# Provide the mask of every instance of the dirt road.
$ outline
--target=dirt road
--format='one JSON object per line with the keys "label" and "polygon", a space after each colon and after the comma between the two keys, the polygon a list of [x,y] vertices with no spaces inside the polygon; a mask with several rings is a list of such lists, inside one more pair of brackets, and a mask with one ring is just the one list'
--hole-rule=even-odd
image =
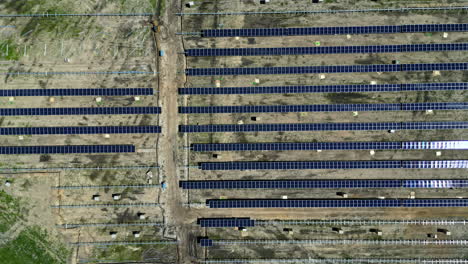
{"label": "dirt road", "polygon": [[177,88],[184,85],[185,75],[180,73],[184,71],[185,65],[183,56],[177,53],[183,51],[181,38],[174,33],[180,31],[181,23],[181,18],[173,14],[180,10],[181,4],[179,0],[167,1],[167,7],[164,14],[162,14],[161,31],[157,36],[161,49],[165,51],[165,56],[159,58],[159,95],[162,112],[160,116],[160,124],[162,127],[162,133],[159,140],[158,153],[161,177],[166,181],[168,187],[161,196],[160,202],[163,203],[165,221],[167,225],[176,227],[175,232],[179,241],[179,263],[193,263],[196,261],[190,257],[190,248],[194,245],[190,245],[189,230],[184,225],[190,213],[182,204],[182,193],[178,186],[178,170],[177,157],[179,148],[177,140],[178,134]]}

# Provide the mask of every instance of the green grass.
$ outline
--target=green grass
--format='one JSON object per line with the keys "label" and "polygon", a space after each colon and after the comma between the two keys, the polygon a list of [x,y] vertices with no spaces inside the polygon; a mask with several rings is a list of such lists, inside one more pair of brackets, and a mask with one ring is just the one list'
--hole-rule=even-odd
{"label": "green grass", "polygon": [[33,12],[34,7],[38,6],[38,5],[42,6],[46,4],[46,0],[25,1],[17,0],[9,0],[5,5],[6,9],[9,9],[17,13],[22,14],[29,14]]}
{"label": "green grass", "polygon": [[[57,264],[66,263],[66,259],[71,251],[62,246],[58,246],[57,248],[50,248],[52,244],[50,243],[49,238],[46,232],[38,227],[31,227],[21,232],[17,238],[0,248],[0,263],[5,264]],[[52,256],[49,252],[54,252],[62,261]],[[47,246],[47,249],[43,248]]]}
{"label": "green grass", "polygon": [[0,232],[4,232],[8,231],[13,224],[21,217],[21,210],[19,200],[9,195],[5,191],[1,190],[0,193]]}
{"label": "green grass", "polygon": [[106,249],[101,251],[99,255],[100,260],[101,259],[109,259],[113,261],[137,261],[142,260],[142,251],[140,247],[139,248],[138,246],[139,250],[133,250],[128,247],[121,245],[117,245],[115,246],[111,246]]}
{"label": "green grass", "polygon": [[[54,33],[57,36],[62,36],[77,37],[80,32],[84,30],[84,25],[81,18],[69,17],[50,17],[46,18],[31,18],[21,31],[21,35],[36,36],[44,32]],[[11,1],[5,4],[7,9],[11,10],[13,12],[23,14],[48,14],[52,16],[56,14],[72,13],[73,7],[65,5],[60,2],[42,0],[34,1],[18,1]]]}
{"label": "green grass", "polygon": [[17,60],[20,58],[20,54],[18,52],[18,47],[12,40],[8,39],[6,40],[1,40],[0,43],[0,59],[7,60]]}

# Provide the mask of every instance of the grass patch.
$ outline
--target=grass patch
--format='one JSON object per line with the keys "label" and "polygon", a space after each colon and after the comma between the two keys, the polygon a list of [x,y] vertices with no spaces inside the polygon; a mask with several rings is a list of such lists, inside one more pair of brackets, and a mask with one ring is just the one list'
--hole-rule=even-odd
{"label": "grass patch", "polygon": [[138,261],[142,260],[142,251],[140,247],[135,247],[137,248],[132,249],[126,246],[120,245],[115,245],[102,250],[99,254],[99,258],[102,259],[109,259],[113,261]]}
{"label": "grass patch", "polygon": [[0,41],[0,59],[7,60],[18,60],[20,57],[20,55],[18,51],[18,47],[12,40],[8,39],[6,40]]}
{"label": "grass patch", "polygon": [[9,0],[9,1],[5,3],[5,8],[20,14],[29,14],[34,12],[34,8],[37,6],[41,6],[45,4],[46,4],[46,0],[38,0],[34,1],[22,0]]}
{"label": "grass patch", "polygon": [[[13,224],[21,217],[21,210],[19,200],[6,193],[5,191],[1,190],[0,193],[0,232],[2,233],[8,231]],[[0,263],[4,263],[1,260]]]}
{"label": "grass patch", "polygon": [[[38,227],[31,227],[21,232],[17,238],[0,248],[0,263],[5,264],[23,264],[27,263],[42,264],[57,264],[66,263],[66,259],[71,252],[63,246],[61,246],[50,248],[51,242],[50,244],[49,238],[46,232]],[[52,256],[54,253],[56,257]]]}
{"label": "grass patch", "polygon": [[173,255],[174,249],[175,249],[173,245],[148,245],[128,246],[120,245],[110,246],[106,248],[94,248],[94,255],[97,259],[110,261],[115,262],[122,262],[143,261],[146,259],[156,260],[160,261],[156,263],[173,263],[175,260]]}
{"label": "grass patch", "polygon": [[51,1],[40,0],[38,1],[12,1],[6,4],[6,8],[21,14],[49,14],[50,17],[41,17],[31,18],[21,31],[21,35],[35,36],[43,32],[53,33],[58,36],[64,36],[77,37],[79,33],[84,30],[82,19],[78,17],[54,17],[53,14],[63,14],[72,13],[73,8],[64,4]]}
{"label": "grass patch", "polygon": [[160,16],[164,13],[166,5],[166,0],[154,0],[154,2],[158,1],[158,3],[156,9],[156,13]]}

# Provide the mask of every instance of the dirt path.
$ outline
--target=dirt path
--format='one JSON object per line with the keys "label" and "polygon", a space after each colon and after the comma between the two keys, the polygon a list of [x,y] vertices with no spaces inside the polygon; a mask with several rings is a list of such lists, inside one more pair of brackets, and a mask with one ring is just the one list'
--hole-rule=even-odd
{"label": "dirt path", "polygon": [[185,63],[182,55],[177,54],[183,50],[181,38],[174,33],[180,31],[180,17],[172,15],[180,10],[181,4],[180,0],[167,1],[167,6],[163,15],[161,23],[162,24],[161,31],[157,37],[160,44],[160,48],[165,51],[165,56],[159,58],[159,95],[162,112],[160,116],[160,124],[162,127],[162,133],[160,136],[158,149],[161,178],[166,181],[168,187],[161,196],[160,201],[163,205],[165,221],[167,225],[176,226],[176,232],[179,243],[179,263],[194,263],[194,259],[190,256],[190,248],[189,229],[185,228],[184,223],[190,213],[187,209],[182,206],[182,198],[181,191],[178,185],[177,151],[180,149],[177,141],[178,135],[177,88],[183,84],[185,80],[185,75],[177,72],[183,72],[185,67]]}

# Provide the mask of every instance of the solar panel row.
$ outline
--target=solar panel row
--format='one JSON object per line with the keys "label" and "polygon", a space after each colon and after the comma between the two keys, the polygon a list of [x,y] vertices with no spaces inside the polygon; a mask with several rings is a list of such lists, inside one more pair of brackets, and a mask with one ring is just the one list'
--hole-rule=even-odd
{"label": "solar panel row", "polygon": [[213,240],[209,239],[203,239],[205,238],[199,240],[200,246],[205,247],[209,247],[213,246]]}
{"label": "solar panel row", "polygon": [[0,108],[0,116],[18,116],[25,115],[29,116],[42,115],[106,115],[129,114],[161,114],[161,107],[96,107],[88,108],[72,107],[70,108]]}
{"label": "solar panel row", "polygon": [[274,55],[294,55],[317,54],[334,54],[357,53],[385,53],[408,52],[420,52],[449,51],[457,51],[468,50],[468,43],[452,43],[450,44],[421,44],[399,45],[382,45],[360,46],[340,46],[318,47],[292,47],[270,48],[224,48],[202,49],[189,49],[185,52],[187,56],[251,56]]}
{"label": "solar panel row", "polygon": [[290,170],[313,169],[459,169],[468,168],[468,160],[444,160],[422,161],[398,160],[373,160],[371,161],[287,161],[265,162],[203,162],[199,163],[199,168],[202,170]]}
{"label": "solar panel row", "polygon": [[0,154],[58,154],[73,153],[77,154],[82,153],[124,153],[135,152],[135,145],[67,145],[65,146],[0,146]]}
{"label": "solar panel row", "polygon": [[304,112],[332,112],[355,111],[413,111],[436,110],[468,110],[468,103],[463,103],[451,102],[449,103],[403,103],[381,104],[328,104],[306,105],[262,105],[232,106],[199,106],[179,107],[179,113],[186,114],[224,113],[269,113]]}
{"label": "solar panel row", "polygon": [[230,75],[247,75],[298,74],[334,73],[350,73],[385,72],[397,72],[420,71],[464,71],[468,70],[468,63],[431,63],[409,64],[385,64],[363,65],[344,65],[322,66],[311,66],[289,67],[265,67],[243,68],[189,68],[185,70],[186,76],[207,76]]}
{"label": "solar panel row", "polygon": [[32,96],[116,96],[139,95],[153,95],[153,88],[71,88],[69,89],[10,89],[0,90],[0,97],[9,97]]}
{"label": "solar panel row", "polygon": [[294,143],[226,143],[200,144],[196,143],[191,145],[191,150],[200,152],[205,151],[273,151],[296,150],[389,150],[405,150],[438,149],[468,149],[468,141],[463,140],[461,141],[422,141],[418,142],[414,141],[410,142],[316,142]]}
{"label": "solar panel row", "polygon": [[184,189],[298,189],[321,188],[468,188],[468,180],[398,180],[392,179],[394,180],[234,180],[218,181],[214,180],[210,181],[180,181],[178,186]]}
{"label": "solar panel row", "polygon": [[251,220],[250,218],[199,218],[201,219],[197,219],[197,224],[198,224],[202,227],[250,227],[255,226],[255,220]]}
{"label": "solar panel row", "polygon": [[388,84],[366,85],[332,85],[310,86],[288,86],[252,87],[230,87],[218,88],[214,87],[198,88],[179,88],[179,94],[183,95],[196,94],[261,94],[280,93],[284,94],[291,93],[344,93],[367,92],[391,92],[414,91],[426,91],[449,90],[468,90],[468,83],[417,83],[415,84]]}
{"label": "solar panel row", "polygon": [[468,24],[420,24],[416,25],[397,25],[375,26],[358,26],[336,27],[318,27],[296,28],[268,28],[246,29],[214,29],[202,30],[202,37],[255,37],[278,36],[289,36],[312,35],[326,35],[349,34],[376,34],[399,33],[435,32],[459,32],[468,31]]}
{"label": "solar panel row", "polygon": [[347,208],[368,207],[444,207],[468,207],[468,199],[390,199],[371,199],[363,200],[359,199],[325,200],[326,199],[318,200],[303,199],[299,200],[268,200],[264,199],[248,200],[236,200],[207,200],[206,202],[209,208],[324,208],[328,207],[337,208],[343,207]]}
{"label": "solar panel row", "polygon": [[179,131],[183,133],[221,132],[254,132],[261,131],[265,132],[278,131],[333,131],[356,130],[425,130],[430,129],[434,130],[447,129],[468,129],[468,122],[463,121],[459,122],[399,122],[377,123],[312,123],[268,124],[241,124],[243,125],[233,124],[205,125],[179,125]]}
{"label": "solar panel row", "polygon": [[160,133],[162,129],[158,126],[85,126],[81,127],[0,127],[0,135],[47,135],[70,134],[124,134],[133,133],[137,134],[144,133]]}

